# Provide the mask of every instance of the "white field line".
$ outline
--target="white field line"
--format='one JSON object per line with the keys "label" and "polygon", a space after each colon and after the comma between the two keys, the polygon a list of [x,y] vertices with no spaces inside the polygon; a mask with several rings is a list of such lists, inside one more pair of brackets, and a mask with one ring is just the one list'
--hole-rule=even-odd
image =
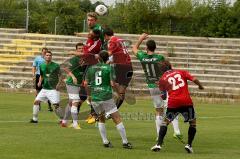
{"label": "white field line", "polygon": [[[222,116],[210,117],[206,117],[202,116],[204,117],[197,117],[197,119],[227,119],[225,118],[231,119],[235,119],[233,118],[237,119],[240,118],[240,116]],[[9,120],[3,121],[5,120],[0,120],[0,123],[26,123],[29,121],[25,120],[27,121],[17,120]],[[55,119],[51,120],[39,120],[39,122],[52,123],[57,123],[57,120],[53,120]],[[79,121],[83,121],[85,120],[81,120]]]}

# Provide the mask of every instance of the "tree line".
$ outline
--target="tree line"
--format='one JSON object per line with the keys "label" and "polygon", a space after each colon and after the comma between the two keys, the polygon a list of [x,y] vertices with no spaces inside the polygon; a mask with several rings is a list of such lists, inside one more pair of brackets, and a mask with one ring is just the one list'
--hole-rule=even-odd
{"label": "tree line", "polygon": [[[129,33],[138,34],[144,32],[151,34],[172,35],[197,36],[212,37],[240,37],[240,0],[238,0],[233,4],[228,3],[226,0],[177,0],[173,1],[167,0],[129,0],[122,3],[116,3],[115,5],[108,8],[109,12],[107,15],[99,17],[100,24],[114,28],[114,32],[125,33]],[[87,12],[94,11],[95,7],[102,2],[98,2],[93,4],[88,0],[29,0],[29,32],[50,33],[54,33],[56,23],[57,34],[72,35],[76,32],[81,32],[85,30],[86,16]],[[0,0],[0,27],[9,27],[20,28],[25,27],[26,13],[26,0]]]}

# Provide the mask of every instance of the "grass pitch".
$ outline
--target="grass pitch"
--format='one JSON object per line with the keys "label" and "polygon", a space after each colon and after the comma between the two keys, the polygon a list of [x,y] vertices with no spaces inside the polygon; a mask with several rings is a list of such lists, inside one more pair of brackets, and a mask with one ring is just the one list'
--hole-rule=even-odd
{"label": "grass pitch", "polygon": [[[76,130],[69,128],[61,128],[57,123],[57,118],[54,113],[48,112],[46,104],[42,104],[42,109],[39,114],[39,124],[32,124],[28,123],[32,116],[32,105],[34,96],[29,94],[5,93],[0,92],[0,159],[63,159],[86,159],[90,158],[99,159],[103,158],[136,159],[152,159],[157,158],[166,159],[184,159],[189,158],[200,159],[207,158],[211,159],[234,158],[240,158],[240,153],[239,149],[240,145],[240,125],[240,105],[216,104],[205,104],[195,103],[197,116],[197,133],[193,145],[195,154],[187,154],[184,149],[184,145],[176,140],[172,137],[173,133],[172,127],[170,124],[165,140],[163,149],[159,152],[151,152],[150,149],[155,143],[156,136],[155,123],[152,116],[154,111],[151,100],[138,100],[135,105],[130,105],[124,104],[121,109],[122,114],[125,119],[124,123],[129,141],[133,144],[134,149],[130,150],[123,149],[120,137],[116,129],[111,121],[107,121],[107,136],[115,148],[107,149],[102,146],[102,142],[97,128],[93,125],[87,125],[84,121],[80,121],[82,130]],[[187,136],[188,124],[184,124],[180,118],[180,128],[184,136],[184,140],[187,141]],[[88,109],[88,106],[84,104],[82,110]]]}

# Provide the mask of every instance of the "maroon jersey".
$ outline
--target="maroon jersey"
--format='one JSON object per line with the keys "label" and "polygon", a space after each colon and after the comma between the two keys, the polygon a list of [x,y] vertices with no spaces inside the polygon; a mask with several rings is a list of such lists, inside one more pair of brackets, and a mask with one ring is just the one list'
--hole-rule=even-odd
{"label": "maroon jersey", "polygon": [[93,54],[97,54],[101,51],[101,47],[102,43],[100,39],[95,41],[89,38],[83,48],[83,53],[88,54],[88,53]]}
{"label": "maroon jersey", "polygon": [[83,48],[83,50],[84,56],[83,54],[82,58],[84,61],[85,65],[93,65],[97,63],[98,63],[98,61],[95,57],[94,55],[99,53],[101,51],[101,47],[102,43],[100,39],[95,41],[94,40],[89,38]]}
{"label": "maroon jersey", "polygon": [[165,72],[161,78],[160,77],[159,84],[160,90],[167,90],[168,94],[168,108],[176,108],[184,106],[193,106],[193,103],[189,93],[187,80],[193,81],[194,78],[189,72],[181,70],[170,70],[166,72]]}
{"label": "maroon jersey", "polygon": [[112,36],[108,42],[108,51],[112,53],[113,57],[113,63],[118,64],[131,64],[131,58],[130,58],[128,50],[126,46],[125,45],[123,40],[115,36]]}

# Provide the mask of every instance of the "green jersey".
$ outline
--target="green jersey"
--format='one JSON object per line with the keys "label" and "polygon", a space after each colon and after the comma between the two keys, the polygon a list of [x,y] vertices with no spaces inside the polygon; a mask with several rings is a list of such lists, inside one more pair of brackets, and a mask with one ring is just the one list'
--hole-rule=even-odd
{"label": "green jersey", "polygon": [[151,55],[148,55],[146,52],[142,51],[138,51],[137,53],[137,57],[140,61],[141,63],[145,74],[146,80],[147,83],[149,88],[156,88],[157,86],[156,82],[160,79],[158,78],[161,77],[160,68],[159,70],[158,63],[161,61],[165,61],[164,56],[160,55],[155,53]]}
{"label": "green jersey", "polygon": [[89,67],[86,74],[86,80],[88,83],[88,85],[90,88],[92,100],[93,101],[97,102],[98,101],[104,101],[108,100],[112,98],[112,90],[111,81],[115,79],[115,75],[113,69],[110,65],[103,63],[99,63],[95,65]]}
{"label": "green jersey", "polygon": [[92,27],[90,28],[93,30],[100,30],[101,32],[100,37],[100,41],[101,39],[102,44],[104,44],[104,40],[103,29],[101,26],[102,25],[96,24]]}
{"label": "green jersey", "polygon": [[40,75],[42,76],[43,80],[42,88],[43,87],[45,89],[51,90],[52,89],[56,89],[56,85],[57,85],[59,81],[60,69],[60,65],[54,62],[50,62],[49,64],[44,63],[40,65]]}
{"label": "green jersey", "polygon": [[86,69],[86,66],[81,66],[80,63],[80,58],[79,56],[76,56],[72,57],[69,61],[69,69],[72,73],[77,79],[77,85],[74,84],[73,81],[72,77],[70,76],[67,77],[66,84],[70,85],[79,86],[80,86],[80,85],[82,82],[84,78],[84,74]]}

